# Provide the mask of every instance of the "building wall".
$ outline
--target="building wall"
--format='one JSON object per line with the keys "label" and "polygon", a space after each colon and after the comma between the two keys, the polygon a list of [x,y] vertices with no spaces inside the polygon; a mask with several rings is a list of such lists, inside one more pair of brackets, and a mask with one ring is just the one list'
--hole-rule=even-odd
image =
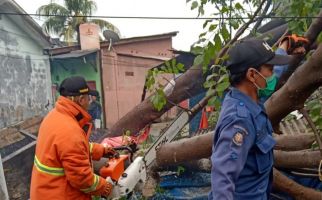
{"label": "building wall", "polygon": [[48,56],[43,55],[43,47],[36,43],[12,21],[4,15],[2,15],[0,21],[0,103],[0,128],[16,123],[30,117],[37,115],[42,115],[51,109],[52,96],[51,95],[51,85],[49,61]]}
{"label": "building wall", "polygon": [[[106,49],[102,49],[102,69],[104,90],[106,121],[107,127],[110,127],[117,121],[137,105],[141,102],[142,93],[145,82],[145,77],[149,69],[150,69],[164,62],[160,60],[148,58],[148,56],[157,56],[170,58],[174,55],[168,50],[171,49],[171,38],[165,40],[161,40],[142,42],[138,42],[114,46],[114,50],[110,51]],[[147,56],[146,58],[141,58],[141,57]],[[130,55],[123,55],[128,54]]]}
{"label": "building wall", "polygon": [[[63,80],[68,77],[73,76],[82,76],[84,77],[86,81],[95,81],[97,91],[101,91],[101,87],[100,68],[98,61],[97,54],[95,53],[87,56],[86,55],[86,59],[85,63],[83,57],[79,58],[66,59],[62,60],[58,60],[54,59],[51,63],[51,76],[53,85],[55,85],[59,86],[62,81]],[[97,70],[97,72],[94,68],[93,65],[95,65]]]}
{"label": "building wall", "polygon": [[136,42],[125,44],[118,45],[114,47],[116,52],[129,53],[129,54],[138,55],[149,55],[167,57],[171,58],[174,54],[170,51],[172,48],[172,42],[171,38],[165,38],[167,39],[162,39],[150,41],[140,42]]}
{"label": "building wall", "polygon": [[[54,59],[51,63],[51,75],[53,86],[59,86],[62,81],[63,80],[68,77],[73,76],[83,76],[87,82],[88,81],[95,82],[97,92],[98,90],[100,94],[100,96],[104,95],[102,93],[102,88],[100,71],[101,71],[97,52],[86,56],[86,64],[84,61],[83,57],[70,59],[58,60]],[[55,96],[55,100],[57,99],[59,95],[57,90],[54,95]],[[101,98],[100,97],[101,105],[103,105],[103,99]],[[104,119],[104,116],[102,112],[102,119]],[[93,65],[97,66],[95,70]]]}

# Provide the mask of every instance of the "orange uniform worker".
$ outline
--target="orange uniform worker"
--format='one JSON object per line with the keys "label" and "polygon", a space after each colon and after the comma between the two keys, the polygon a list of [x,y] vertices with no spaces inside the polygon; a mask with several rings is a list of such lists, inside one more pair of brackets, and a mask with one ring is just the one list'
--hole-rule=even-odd
{"label": "orange uniform worker", "polygon": [[59,89],[60,95],[53,110],[45,117],[40,127],[36,148],[30,191],[30,199],[33,200],[77,200],[89,200],[93,197],[98,196],[108,196],[111,192],[113,186],[112,183],[93,173],[92,160],[98,160],[105,154],[115,154],[114,150],[101,144],[89,143],[89,139],[91,128],[91,117],[86,111],[88,107],[90,90],[83,77],[76,76],[64,79]]}

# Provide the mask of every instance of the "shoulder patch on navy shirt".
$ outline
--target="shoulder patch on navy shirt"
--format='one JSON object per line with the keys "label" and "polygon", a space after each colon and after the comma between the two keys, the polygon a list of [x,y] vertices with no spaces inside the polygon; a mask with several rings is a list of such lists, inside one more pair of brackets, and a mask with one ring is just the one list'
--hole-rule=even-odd
{"label": "shoulder patch on navy shirt", "polygon": [[248,116],[248,111],[244,103],[243,102],[239,102],[237,105],[237,116],[245,118]]}
{"label": "shoulder patch on navy shirt", "polygon": [[238,146],[241,146],[243,142],[244,138],[244,136],[242,132],[236,132],[232,139],[233,143]]}

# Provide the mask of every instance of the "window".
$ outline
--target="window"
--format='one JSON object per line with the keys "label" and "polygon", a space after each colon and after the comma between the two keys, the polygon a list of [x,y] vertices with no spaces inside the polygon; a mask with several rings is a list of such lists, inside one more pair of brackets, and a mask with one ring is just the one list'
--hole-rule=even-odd
{"label": "window", "polygon": [[132,72],[126,71],[125,74],[125,76],[134,76],[134,72]]}

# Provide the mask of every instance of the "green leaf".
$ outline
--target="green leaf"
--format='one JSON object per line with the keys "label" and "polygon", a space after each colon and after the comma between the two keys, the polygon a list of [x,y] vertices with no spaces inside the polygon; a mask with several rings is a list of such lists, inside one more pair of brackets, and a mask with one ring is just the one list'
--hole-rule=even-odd
{"label": "green leaf", "polygon": [[216,96],[213,97],[209,99],[211,100],[208,101],[208,105],[213,106],[214,106],[216,110],[220,110],[221,104],[221,103],[220,99]]}
{"label": "green leaf", "polygon": [[216,34],[214,38],[214,44],[216,53],[217,52],[221,50],[222,46],[221,38],[220,38],[219,34]]}
{"label": "green leaf", "polygon": [[220,13],[228,13],[229,12],[229,8],[225,6],[221,8],[223,9],[220,10]]}
{"label": "green leaf", "polygon": [[161,66],[161,70],[164,72],[167,70],[165,66]]}
{"label": "green leaf", "polygon": [[225,74],[221,76],[217,82],[220,83],[225,82],[229,82],[229,79],[228,74]]}
{"label": "green leaf", "polygon": [[223,92],[229,87],[230,83],[227,81],[223,82],[222,82],[218,84],[217,83],[216,90],[218,92]]}
{"label": "green leaf", "polygon": [[176,59],[172,59],[171,62],[171,66],[174,67],[176,66]]}
{"label": "green leaf", "polygon": [[200,38],[204,37],[207,33],[208,32],[204,32],[200,34],[199,37]]}
{"label": "green leaf", "polygon": [[198,10],[198,12],[199,14],[197,15],[204,15],[204,11],[203,6],[200,6]]}
{"label": "green leaf", "polygon": [[206,20],[203,24],[203,28],[204,28],[209,24],[207,23],[212,22],[212,20]]}
{"label": "green leaf", "polygon": [[199,5],[197,1],[194,1],[193,3],[192,1],[191,10],[193,10],[199,6],[197,5]]}
{"label": "green leaf", "polygon": [[235,6],[236,9],[239,10],[243,10],[244,9],[242,5],[240,3],[236,3]]}
{"label": "green leaf", "polygon": [[237,20],[233,19],[231,19],[230,21],[229,19],[230,25],[234,28],[232,29],[237,30],[239,28],[239,24]]}
{"label": "green leaf", "polygon": [[222,25],[221,33],[223,37],[224,40],[227,41],[230,39],[230,34],[227,29],[225,25],[223,27]]}
{"label": "green leaf", "polygon": [[319,34],[317,39],[318,43],[321,43],[322,41],[322,32],[319,33],[321,34]]}
{"label": "green leaf", "polygon": [[210,31],[208,32],[210,32],[216,29],[218,25],[217,24],[213,24],[211,25],[210,26],[208,30]]}
{"label": "green leaf", "polygon": [[169,61],[165,61],[165,65],[168,67],[170,67],[170,65]]}
{"label": "green leaf", "polygon": [[194,65],[196,65],[194,66],[199,65],[203,63],[204,55],[198,55],[194,60]]}
{"label": "green leaf", "polygon": [[184,171],[185,173],[185,168],[181,166],[178,166],[177,171],[177,176],[180,176]]}
{"label": "green leaf", "polygon": [[177,67],[180,72],[184,72],[185,71],[184,64],[180,63],[178,63],[176,67]]}
{"label": "green leaf", "polygon": [[166,100],[165,95],[162,89],[158,89],[156,93],[153,95],[151,99],[154,106],[157,111],[159,111],[163,108],[166,103]]}
{"label": "green leaf", "polygon": [[196,55],[201,54],[204,52],[204,48],[199,46],[196,46],[192,48],[191,51],[192,53]]}
{"label": "green leaf", "polygon": [[209,80],[204,82],[203,86],[205,87],[203,88],[211,88],[215,85],[215,81],[212,79]]}

